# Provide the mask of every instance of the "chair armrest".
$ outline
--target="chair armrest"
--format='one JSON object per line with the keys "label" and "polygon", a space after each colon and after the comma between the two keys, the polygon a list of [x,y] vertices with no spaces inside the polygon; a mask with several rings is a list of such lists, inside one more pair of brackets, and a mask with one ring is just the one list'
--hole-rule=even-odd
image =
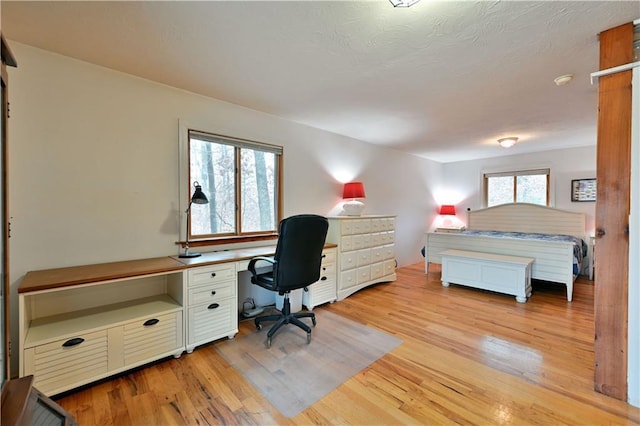
{"label": "chair armrest", "polygon": [[251,259],[248,266],[248,269],[255,278],[256,274],[256,268],[255,266],[257,262],[262,261],[267,262],[273,265],[277,263],[273,257],[265,257],[259,256],[261,257],[256,257]]}

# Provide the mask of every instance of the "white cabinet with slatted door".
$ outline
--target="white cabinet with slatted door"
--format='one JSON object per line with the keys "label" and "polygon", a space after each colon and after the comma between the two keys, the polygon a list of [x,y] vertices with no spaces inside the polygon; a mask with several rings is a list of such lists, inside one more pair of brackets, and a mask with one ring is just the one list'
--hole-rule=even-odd
{"label": "white cabinet with slatted door", "polygon": [[235,263],[222,264],[199,267],[190,269],[187,273],[188,299],[187,316],[187,352],[192,352],[195,347],[224,337],[233,338],[238,331],[237,304],[237,273]]}
{"label": "white cabinet with slatted door", "polygon": [[24,352],[24,359],[26,374],[34,374],[35,384],[42,393],[49,394],[54,393],[58,390],[78,386],[89,381],[97,375],[105,375],[109,372],[108,355],[108,345],[107,330],[104,329],[93,333],[82,333],[72,338],[64,339],[28,348]]}
{"label": "white cabinet with slatted door", "polygon": [[303,304],[310,310],[321,304],[335,301],[337,297],[336,276],[336,272],[337,252],[336,248],[331,248],[323,250],[323,257],[321,267],[321,275],[319,280],[307,288],[303,293]]}
{"label": "white cabinet with slatted door", "polygon": [[[184,352],[183,302],[184,296],[183,271],[166,271],[167,265],[172,268],[176,263],[163,259],[152,259],[148,261],[136,261],[29,273],[19,290],[20,318],[19,327],[20,343],[20,377],[34,375],[34,386],[47,395],[54,395],[168,356],[179,356]],[[41,285],[51,277],[65,277],[77,281],[78,271],[95,281],[60,287]],[[99,280],[95,277],[123,275],[132,269],[145,269],[148,262],[152,272],[141,276],[124,276],[114,279]],[[165,269],[161,272],[154,272],[158,269]]]}

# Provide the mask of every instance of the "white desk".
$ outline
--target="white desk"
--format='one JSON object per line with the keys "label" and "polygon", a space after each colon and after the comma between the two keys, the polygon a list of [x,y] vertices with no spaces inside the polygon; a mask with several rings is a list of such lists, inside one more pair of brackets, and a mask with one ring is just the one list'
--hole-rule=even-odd
{"label": "white desk", "polygon": [[[238,332],[237,271],[246,270],[250,258],[274,255],[275,245],[205,253],[196,258],[162,257],[28,272],[18,288],[19,302],[19,377],[34,374],[36,387],[45,394],[52,395],[172,355],[178,358],[185,351],[190,352],[198,345],[225,337],[231,338]],[[328,244],[324,248],[335,250],[336,245]]]}

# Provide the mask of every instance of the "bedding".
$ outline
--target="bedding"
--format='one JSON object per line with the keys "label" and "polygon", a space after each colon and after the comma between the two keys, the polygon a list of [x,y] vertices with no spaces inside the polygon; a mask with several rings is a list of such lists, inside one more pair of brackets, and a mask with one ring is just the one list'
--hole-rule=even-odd
{"label": "bedding", "polygon": [[575,276],[579,275],[582,269],[583,259],[587,257],[588,245],[584,240],[570,235],[544,234],[536,233],[514,232],[492,231],[464,230],[461,234],[498,238],[509,238],[533,240],[546,241],[560,241],[571,242],[573,245],[573,253],[574,257],[573,262],[573,275]]}

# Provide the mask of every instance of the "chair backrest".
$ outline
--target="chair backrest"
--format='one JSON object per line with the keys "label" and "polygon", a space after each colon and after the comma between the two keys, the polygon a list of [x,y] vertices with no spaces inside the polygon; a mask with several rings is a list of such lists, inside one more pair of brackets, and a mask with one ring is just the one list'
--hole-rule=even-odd
{"label": "chair backrest", "polygon": [[276,286],[276,291],[283,292],[305,287],[317,281],[320,277],[320,270],[322,258],[322,253],[326,238],[328,227],[328,220],[324,217],[317,215],[303,214],[289,217],[282,220],[279,226],[279,236],[274,258],[277,263],[274,265],[273,275]]}

